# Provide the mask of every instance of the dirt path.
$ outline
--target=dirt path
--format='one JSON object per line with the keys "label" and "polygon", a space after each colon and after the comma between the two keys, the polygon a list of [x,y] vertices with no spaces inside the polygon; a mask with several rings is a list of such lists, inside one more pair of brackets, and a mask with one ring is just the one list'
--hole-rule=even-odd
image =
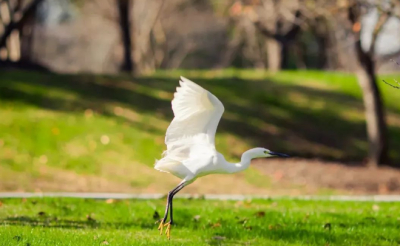
{"label": "dirt path", "polygon": [[[199,179],[189,186],[182,190],[182,194],[196,195],[200,194],[251,195],[274,196],[287,195],[291,196],[308,195],[388,195],[395,194],[400,195],[400,170],[386,167],[373,170],[361,167],[343,165],[339,163],[316,160],[291,158],[289,159],[269,159],[254,161],[250,170],[232,175],[210,175]],[[55,191],[70,192],[95,192],[141,194],[165,194],[181,181],[169,174],[159,172],[150,167],[137,164],[126,170],[118,178],[111,179],[101,176],[78,174],[74,172],[50,167],[41,168],[39,177],[26,172],[7,171],[0,167],[0,173],[3,173],[3,178],[0,184],[0,191],[21,192],[51,192]],[[135,186],[130,183],[136,181]]]}
{"label": "dirt path", "polygon": [[400,170],[392,168],[386,167],[379,168],[375,170],[357,166],[347,166],[339,163],[316,160],[304,159],[294,159],[273,159],[262,161],[256,161],[253,166],[264,174],[270,177],[274,185],[282,187],[288,184],[297,185],[304,188],[308,193],[318,189],[324,188],[328,189],[335,190],[341,193],[358,194],[400,194]]}

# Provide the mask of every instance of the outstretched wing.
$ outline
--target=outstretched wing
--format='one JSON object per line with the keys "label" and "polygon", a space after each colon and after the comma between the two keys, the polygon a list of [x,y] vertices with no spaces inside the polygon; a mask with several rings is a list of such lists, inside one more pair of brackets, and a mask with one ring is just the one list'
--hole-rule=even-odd
{"label": "outstretched wing", "polygon": [[[155,169],[166,172],[169,172],[181,178],[184,178],[194,174],[196,169],[203,161],[207,163],[215,155],[215,135],[218,124],[224,111],[223,105],[214,95],[188,79],[181,77],[180,84],[176,92],[172,101],[172,108],[175,116],[167,130],[165,141],[167,149],[163,154],[163,158],[156,162]],[[197,163],[193,167],[191,163]]]}
{"label": "outstretched wing", "polygon": [[203,136],[208,143],[214,145],[216,129],[224,111],[224,106],[214,95],[193,82],[181,76],[180,87],[178,87],[176,92],[172,101],[172,108],[175,116],[167,130],[165,141],[168,149],[177,141],[187,142],[189,138],[201,134],[206,136]]}

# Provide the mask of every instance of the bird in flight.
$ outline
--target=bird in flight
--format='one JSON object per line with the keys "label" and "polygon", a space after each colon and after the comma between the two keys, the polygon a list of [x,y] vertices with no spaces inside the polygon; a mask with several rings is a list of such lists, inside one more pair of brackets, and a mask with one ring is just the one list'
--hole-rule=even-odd
{"label": "bird in flight", "polygon": [[[165,142],[167,149],[163,154],[163,158],[157,161],[154,168],[160,171],[169,173],[183,180],[177,186],[168,193],[164,217],[161,220],[158,229],[161,235],[164,227],[167,227],[165,232],[169,240],[171,227],[173,223],[173,197],[186,186],[190,184],[200,177],[211,174],[228,174],[242,171],[249,167],[251,160],[255,158],[271,157],[275,156],[288,157],[288,155],[274,152],[262,147],[254,148],[244,152],[239,163],[231,163],[225,160],[224,156],[218,152],[215,147],[215,135],[218,124],[224,111],[224,107],[217,97],[195,83],[181,76],[180,84],[171,103],[174,117],[166,132]],[[168,212],[170,216],[169,222],[167,222]]]}

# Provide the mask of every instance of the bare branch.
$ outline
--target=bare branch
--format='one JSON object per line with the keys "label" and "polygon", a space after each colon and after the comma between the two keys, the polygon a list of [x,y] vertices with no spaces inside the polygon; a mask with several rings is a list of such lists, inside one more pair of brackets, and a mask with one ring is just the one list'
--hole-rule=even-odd
{"label": "bare branch", "polygon": [[[399,86],[395,86],[389,83],[384,80],[383,81],[383,82],[392,87],[396,89],[400,89],[400,87]],[[398,83],[396,80],[395,81]]]}
{"label": "bare branch", "polygon": [[381,10],[380,7],[376,6],[377,10],[381,12],[378,19],[377,23],[376,23],[373,31],[372,38],[369,50],[370,55],[374,55],[375,51],[375,46],[377,38],[380,32],[382,31],[383,27],[388,20],[392,15],[392,11],[394,7],[394,4],[390,4],[390,6],[388,10],[386,11]]}
{"label": "bare branch", "polygon": [[[394,81],[398,86],[395,86],[389,83],[384,80],[382,81],[385,83],[394,88],[399,89],[400,89],[400,83],[395,79],[393,79]],[[396,61],[395,61],[392,59],[389,60],[394,63],[398,66],[400,67],[400,64]]]}
{"label": "bare branch", "polygon": [[33,0],[29,6],[24,10],[21,17],[17,22],[13,21],[9,21],[11,22],[5,27],[5,30],[3,34],[0,38],[0,48],[5,47],[8,36],[9,37],[13,30],[17,29],[20,30],[23,26],[25,22],[34,12],[36,8],[43,0]]}

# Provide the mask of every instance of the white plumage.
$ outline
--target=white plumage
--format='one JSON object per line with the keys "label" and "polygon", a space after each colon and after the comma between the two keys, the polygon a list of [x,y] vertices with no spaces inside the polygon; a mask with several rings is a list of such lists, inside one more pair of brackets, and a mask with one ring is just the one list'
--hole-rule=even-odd
{"label": "white plumage", "polygon": [[[155,168],[160,171],[169,172],[183,179],[183,178],[196,175],[194,168],[191,168],[191,162],[198,161],[199,156],[209,161],[217,155],[215,148],[215,135],[218,124],[224,111],[224,105],[212,94],[193,82],[185,78],[181,77],[180,86],[177,90],[172,101],[172,108],[175,116],[167,130],[165,141],[167,149],[164,153],[164,157],[156,163]],[[186,169],[182,166],[185,162]]]}
{"label": "white plumage", "polygon": [[[181,77],[180,84],[176,92],[172,101],[172,109],[174,113],[174,118],[168,128],[166,133],[165,142],[167,149],[163,154],[163,158],[155,163],[155,169],[170,173],[182,179],[182,182],[168,194],[165,216],[161,221],[159,228],[162,231],[163,226],[167,226],[166,232],[169,238],[170,228],[172,221],[172,197],[187,185],[193,182],[196,178],[213,173],[233,173],[241,171],[247,168],[253,158],[277,156],[286,156],[288,155],[273,152],[264,148],[255,148],[247,151],[242,155],[240,163],[230,163],[226,161],[222,154],[217,152],[215,146],[215,136],[218,124],[224,111],[224,106],[214,95],[188,79]],[[171,218],[170,222],[166,223],[169,208],[171,209],[170,214]]]}

